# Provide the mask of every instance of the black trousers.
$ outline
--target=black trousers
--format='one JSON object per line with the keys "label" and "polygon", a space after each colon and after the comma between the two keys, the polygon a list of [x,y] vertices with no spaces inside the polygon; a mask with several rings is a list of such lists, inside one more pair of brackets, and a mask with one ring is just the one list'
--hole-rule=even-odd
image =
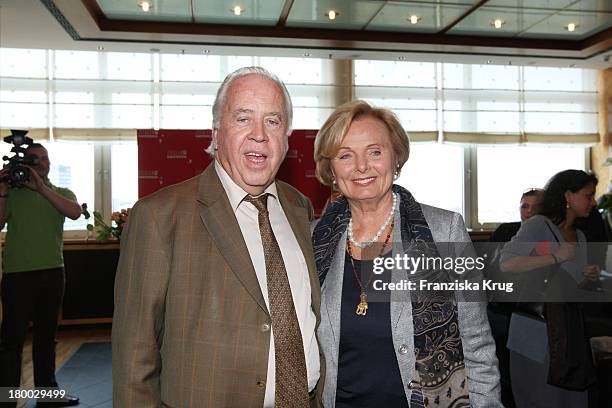
{"label": "black trousers", "polygon": [[55,376],[55,354],[58,317],[64,294],[65,277],[63,267],[43,270],[9,273],[3,275],[0,292],[3,318],[0,330],[0,386],[18,388],[20,384],[23,346],[25,341],[29,322],[33,322],[33,337],[32,352],[34,371],[34,386],[39,387],[57,387]]}

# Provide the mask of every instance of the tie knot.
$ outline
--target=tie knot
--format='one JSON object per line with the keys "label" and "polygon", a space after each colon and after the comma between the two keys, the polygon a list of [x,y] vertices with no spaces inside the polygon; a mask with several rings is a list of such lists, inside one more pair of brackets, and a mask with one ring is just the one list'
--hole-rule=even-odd
{"label": "tie knot", "polygon": [[250,195],[247,195],[244,200],[254,205],[259,212],[260,213],[264,213],[264,214],[268,212],[267,207],[267,202],[268,194],[266,193],[256,197],[254,197]]}

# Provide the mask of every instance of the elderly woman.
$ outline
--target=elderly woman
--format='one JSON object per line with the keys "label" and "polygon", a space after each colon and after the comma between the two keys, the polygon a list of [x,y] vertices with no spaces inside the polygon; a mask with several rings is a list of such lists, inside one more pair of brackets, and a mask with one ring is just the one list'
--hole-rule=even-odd
{"label": "elderly woman", "polygon": [[[459,301],[466,298],[462,292],[382,290],[379,280],[384,274],[374,274],[375,258],[394,258],[402,255],[436,257],[455,256],[471,246],[461,215],[418,203],[408,191],[392,183],[409,156],[409,140],[396,116],[391,111],[372,107],[364,101],[353,101],[337,108],[323,125],[315,140],[316,175],[321,182],[341,192],[341,198],[331,203],[313,230],[313,243],[319,276],[322,283],[321,321],[318,333],[321,347],[326,359],[326,374],[323,392],[324,407],[420,407],[424,406],[455,407],[500,407],[497,363],[484,303]],[[431,282],[446,282],[450,280],[448,271],[422,269],[412,274],[396,265],[388,278],[394,283],[416,279]]]}
{"label": "elderly woman", "polygon": [[[586,407],[588,403],[587,389],[595,380],[589,345],[586,339],[581,304],[564,302],[571,300],[591,299],[598,294],[580,289],[585,283],[598,281],[600,270],[598,266],[587,264],[587,251],[585,235],[574,226],[578,219],[587,217],[596,204],[594,196],[597,177],[580,170],[565,170],[552,177],[546,186],[540,212],[522,224],[517,234],[502,250],[500,268],[502,272],[519,274],[524,279],[520,296],[519,311],[512,314],[509,332],[510,367],[514,397],[517,406],[544,407]],[[564,303],[541,303],[546,300]],[[534,305],[545,306],[538,310]]]}

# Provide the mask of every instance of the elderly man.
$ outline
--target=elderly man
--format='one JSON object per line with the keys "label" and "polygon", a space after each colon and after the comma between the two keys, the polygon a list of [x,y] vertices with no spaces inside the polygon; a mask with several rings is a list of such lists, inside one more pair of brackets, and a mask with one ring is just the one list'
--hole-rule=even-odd
{"label": "elderly man", "polygon": [[309,200],[292,187],[274,179],[287,151],[287,139],[291,129],[292,105],[286,88],[278,78],[261,67],[240,68],[228,75],[218,91],[213,108],[213,138],[208,150],[216,159],[199,176],[146,197],[134,206],[121,246],[121,255],[117,272],[113,329],[113,381],[114,407],[301,407],[316,406],[315,390],[321,365],[314,331],[319,319],[320,292],[309,234],[309,222],[313,213]]}

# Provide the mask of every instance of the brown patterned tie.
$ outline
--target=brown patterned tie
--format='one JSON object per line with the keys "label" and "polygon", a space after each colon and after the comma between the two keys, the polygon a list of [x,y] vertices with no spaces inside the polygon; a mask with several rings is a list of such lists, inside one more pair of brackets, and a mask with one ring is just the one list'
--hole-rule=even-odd
{"label": "brown patterned tie", "polygon": [[276,383],[275,388],[275,408],[298,407],[309,407],[309,401],[307,375],[302,337],[296,314],[288,278],[280,249],[271,227],[267,205],[268,194],[264,194],[258,197],[246,196],[245,201],[252,203],[258,210],[258,220],[264,251],[267,278],[268,296],[274,338]]}

